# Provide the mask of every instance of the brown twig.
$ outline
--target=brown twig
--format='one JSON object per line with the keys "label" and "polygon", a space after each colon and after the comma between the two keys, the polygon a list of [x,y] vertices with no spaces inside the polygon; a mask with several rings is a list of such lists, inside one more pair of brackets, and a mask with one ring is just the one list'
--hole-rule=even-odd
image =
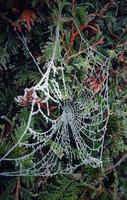
{"label": "brown twig", "polygon": [[17,177],[16,187],[16,191],[15,196],[16,200],[19,200],[20,190],[20,177]]}
{"label": "brown twig", "polygon": [[[79,31],[77,30],[75,31],[73,27],[71,33],[70,41],[68,49],[68,53],[69,53],[73,45],[76,38],[79,34]],[[95,27],[90,24],[85,23],[87,24],[82,24],[79,29],[81,31],[85,30],[86,29],[87,31],[88,28],[94,30],[97,34],[99,30]],[[74,24],[73,25],[74,27]]]}
{"label": "brown twig", "polygon": [[61,41],[63,48],[65,52],[69,52],[68,51],[65,45],[64,34],[63,32],[61,36]]}
{"label": "brown twig", "polygon": [[105,171],[107,175],[108,174],[111,173],[111,172],[119,166],[120,166],[122,162],[124,162],[127,158],[127,153],[123,155],[116,163],[111,165],[107,167]]}
{"label": "brown twig", "polygon": [[74,14],[75,8],[76,0],[72,0],[72,11]]}
{"label": "brown twig", "polygon": [[[79,34],[79,31],[77,30],[75,31],[73,27],[72,29],[71,34],[70,41],[68,49],[68,51],[69,53],[74,43],[75,39]],[[79,30],[82,31],[84,31],[82,30],[87,28],[87,24],[84,24],[80,26]],[[73,26],[74,26],[73,22],[72,21]]]}
{"label": "brown twig", "polygon": [[[86,49],[81,50],[78,52],[69,56],[68,58],[68,62],[69,61],[73,58],[78,56],[86,52],[87,51],[87,47]],[[101,44],[103,44],[103,37],[102,37],[98,40],[100,41],[98,41],[94,44],[90,47],[92,48],[96,48],[95,47]]]}
{"label": "brown twig", "polygon": [[112,7],[116,6],[117,7],[118,7],[117,2],[116,4],[115,0],[111,0],[110,2],[104,5],[104,7],[99,11],[101,12],[98,12],[96,16],[98,17],[102,17],[108,10],[109,9]]}
{"label": "brown twig", "polygon": [[122,46],[127,45],[127,41],[125,41],[127,40],[123,41],[115,47],[119,48],[117,47],[124,47]]}
{"label": "brown twig", "polygon": [[11,133],[13,129],[13,125],[11,121],[10,121],[8,117],[4,116],[1,116],[1,119],[4,120],[4,124],[1,134],[0,138],[3,139],[9,136]]}
{"label": "brown twig", "polygon": [[127,158],[127,153],[125,154],[114,164],[112,164],[105,169],[104,170],[105,175],[100,176],[97,182],[96,181],[96,186],[101,183],[102,185],[104,182],[106,178],[107,180],[107,175],[114,171],[116,168],[120,166],[122,162],[124,162]]}

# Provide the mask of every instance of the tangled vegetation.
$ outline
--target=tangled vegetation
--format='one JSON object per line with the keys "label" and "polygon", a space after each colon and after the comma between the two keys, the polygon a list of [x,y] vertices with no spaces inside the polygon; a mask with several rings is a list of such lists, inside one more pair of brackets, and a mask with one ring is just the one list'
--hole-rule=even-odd
{"label": "tangled vegetation", "polygon": [[[89,166],[85,166],[79,167],[72,175],[59,175],[51,177],[26,177],[0,177],[0,200],[54,200],[95,200],[99,199],[106,200],[127,200],[127,171],[126,173],[127,164],[127,90],[126,86],[127,82],[127,25],[127,0],[116,0],[98,1],[90,0],[86,1],[80,0],[63,0],[59,1],[55,0],[5,0],[0,0],[0,25],[1,29],[0,34],[0,157],[4,154],[5,150],[15,143],[24,129],[29,112],[30,99],[27,99],[22,105],[18,105],[14,98],[24,93],[24,88],[29,88],[40,80],[40,75],[26,48],[22,43],[20,36],[25,35],[29,48],[37,62],[43,65],[50,57],[54,46],[54,29],[58,20],[57,15],[57,9],[59,4],[65,3],[63,18],[63,26],[60,31],[61,42],[60,47],[65,54],[69,66],[66,70],[66,75],[65,79],[71,83],[70,74],[74,75],[76,70],[81,79],[83,78],[82,65],[82,56],[86,49],[82,49],[77,52],[76,45],[78,43],[80,36],[71,17],[74,18],[80,30],[89,44],[103,54],[110,58],[109,81],[109,99],[110,113],[107,131],[106,132],[103,154],[103,169],[98,168],[94,169]],[[0,170],[11,168],[15,166],[5,165],[3,162],[0,166]],[[40,119],[36,119],[35,123],[40,127]],[[14,156],[16,157],[23,152],[17,151]],[[54,104],[51,109],[56,109]]]}

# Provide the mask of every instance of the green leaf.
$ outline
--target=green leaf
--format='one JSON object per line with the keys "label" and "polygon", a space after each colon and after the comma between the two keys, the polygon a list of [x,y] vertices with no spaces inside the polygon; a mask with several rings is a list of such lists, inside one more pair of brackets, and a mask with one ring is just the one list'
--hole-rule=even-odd
{"label": "green leaf", "polygon": [[9,60],[9,55],[6,50],[7,49],[3,49],[1,46],[0,48],[0,69],[4,68],[6,71],[7,67],[6,64]]}

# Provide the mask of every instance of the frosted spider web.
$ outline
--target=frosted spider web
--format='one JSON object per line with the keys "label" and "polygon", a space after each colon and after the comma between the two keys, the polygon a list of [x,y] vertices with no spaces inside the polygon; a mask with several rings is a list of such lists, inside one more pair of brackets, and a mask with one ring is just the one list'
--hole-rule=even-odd
{"label": "frosted spider web", "polygon": [[[102,155],[104,142],[104,138],[107,126],[108,118],[108,73],[109,59],[88,45],[86,53],[84,57],[84,72],[85,76],[82,84],[78,79],[77,75],[70,84],[65,81],[66,68],[64,60],[57,61],[56,55],[56,49],[59,39],[59,29],[56,30],[56,41],[52,57],[44,66],[45,72],[42,72],[38,64],[33,57],[30,51],[28,50],[32,57],[42,77],[36,85],[32,87],[33,94],[32,95],[32,102],[31,109],[26,128],[16,143],[8,150],[4,156],[0,158],[0,162],[6,163],[10,162],[15,163],[15,170],[3,171],[0,174],[8,176],[50,176],[61,173],[71,173],[78,167],[82,165],[90,165],[95,168],[102,166]],[[38,115],[41,116],[42,122],[42,130],[35,125],[34,120]],[[53,103],[57,106],[57,114],[55,118],[50,110],[50,104]],[[15,157],[13,153],[17,151],[21,152],[24,147],[26,152],[23,155]],[[46,104],[47,107],[45,111],[41,107],[40,101]],[[23,42],[28,49],[25,38],[21,38]],[[81,35],[83,41],[85,42],[82,36]]]}

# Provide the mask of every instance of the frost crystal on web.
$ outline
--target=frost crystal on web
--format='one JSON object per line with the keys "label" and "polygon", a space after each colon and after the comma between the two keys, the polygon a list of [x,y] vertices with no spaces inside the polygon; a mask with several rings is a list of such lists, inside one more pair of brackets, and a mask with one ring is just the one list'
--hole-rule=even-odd
{"label": "frost crystal on web", "polygon": [[[25,95],[16,97],[16,101],[23,106],[30,105],[31,109],[26,128],[19,138],[17,143],[12,146],[0,160],[0,162],[11,162],[16,164],[16,171],[5,171],[0,173],[1,175],[12,176],[24,175],[49,176],[60,173],[72,173],[78,166],[85,165],[90,165],[95,168],[102,166],[102,157],[104,138],[108,120],[108,73],[109,59],[94,49],[88,46],[84,60],[84,78],[82,82],[78,81],[78,76],[74,77],[72,83],[68,84],[65,80],[67,66],[65,66],[65,63],[62,58],[61,61],[57,61],[56,54],[56,46],[55,45],[53,54],[50,60],[44,65],[45,73],[42,72],[36,62],[37,66],[42,76],[41,80],[36,85],[29,89],[25,89]],[[42,121],[42,129],[38,128],[34,121],[34,119],[39,115]],[[18,157],[12,156],[16,150],[21,151],[25,148],[23,156]],[[56,44],[57,45],[59,34],[57,31]],[[53,115],[54,111],[56,115]],[[27,164],[23,164],[25,161]],[[24,39],[24,43],[26,44]]]}

